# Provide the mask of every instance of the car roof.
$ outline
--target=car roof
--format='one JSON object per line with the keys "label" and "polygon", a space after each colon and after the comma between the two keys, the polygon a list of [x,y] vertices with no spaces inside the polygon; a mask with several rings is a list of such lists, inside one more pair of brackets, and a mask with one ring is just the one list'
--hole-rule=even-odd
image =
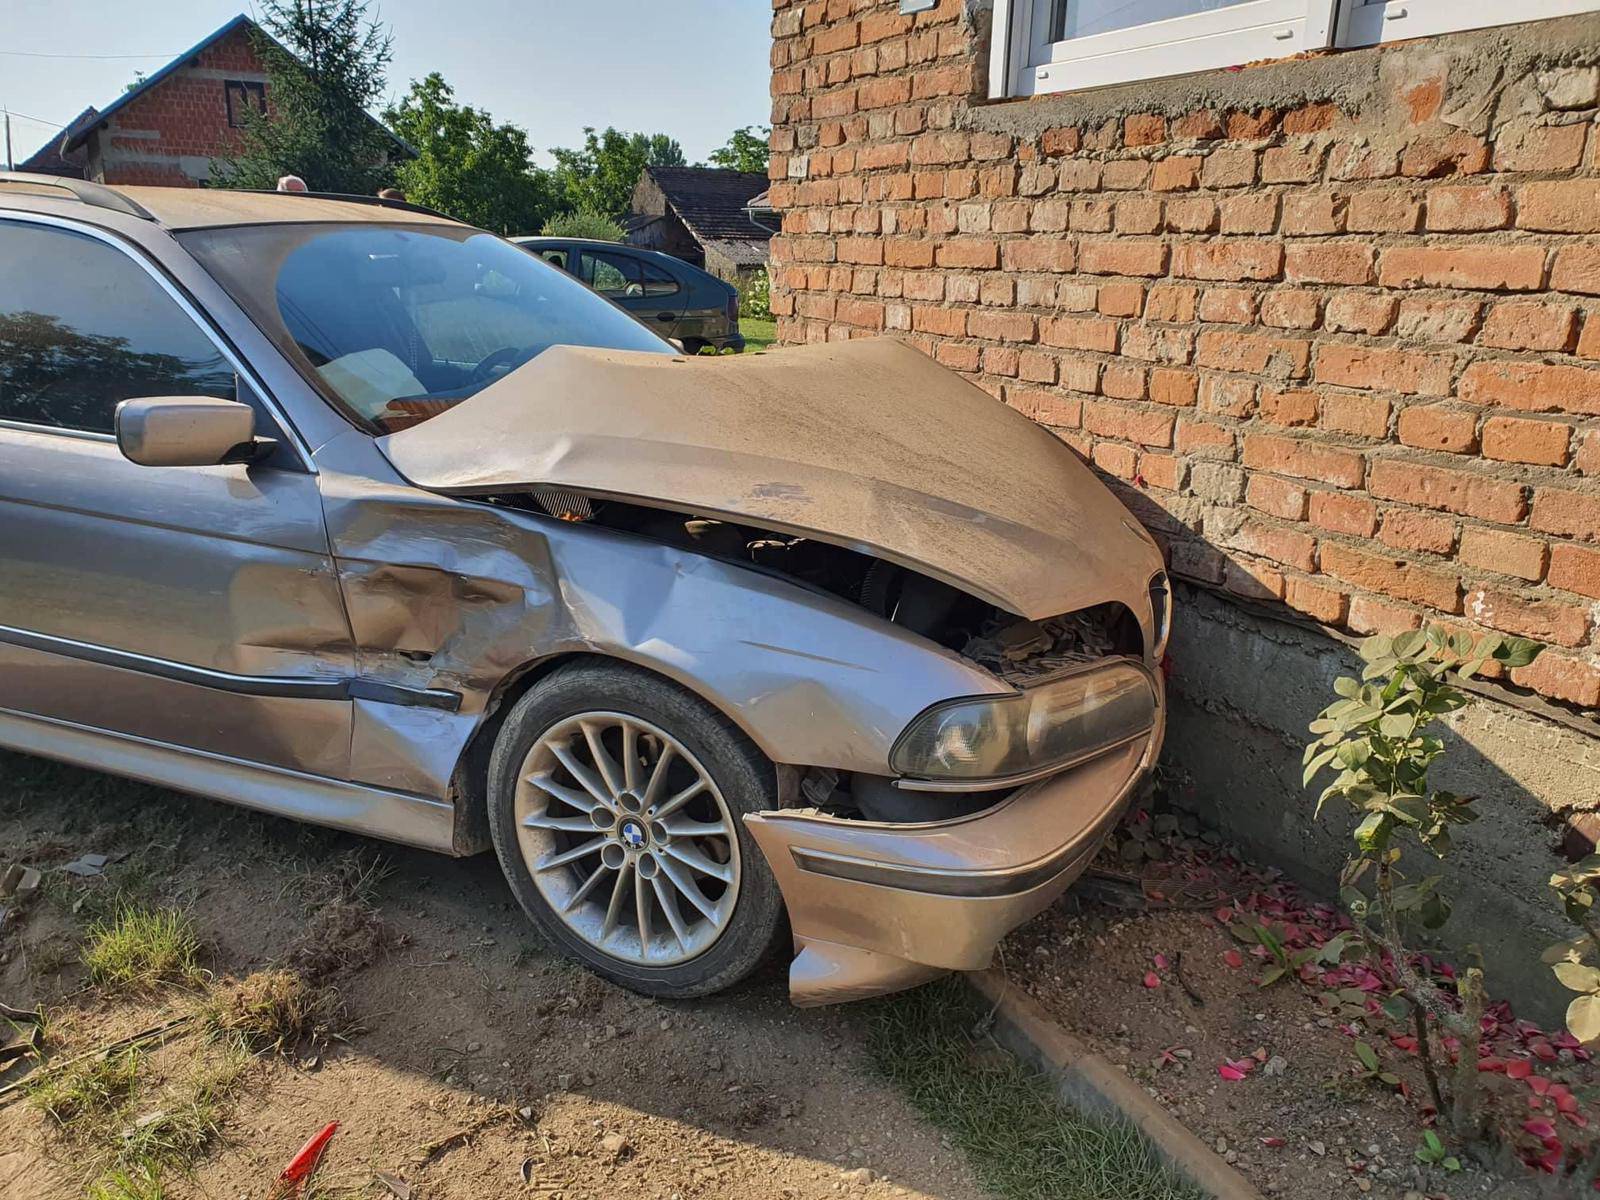
{"label": "car roof", "polygon": [[553,248],[590,248],[621,251],[632,254],[663,259],[682,265],[694,267],[683,260],[650,247],[635,245],[628,243],[584,238],[530,235],[510,237],[513,243],[526,247],[547,246]]}
{"label": "car roof", "polygon": [[526,235],[510,237],[510,242],[528,249],[549,248],[590,248],[622,251],[629,254],[659,261],[707,280],[713,280],[729,287],[733,286],[704,269],[675,256],[653,248],[624,243],[582,238]]}
{"label": "car roof", "polygon": [[114,189],[149,211],[161,225],[176,230],[236,225],[327,222],[460,224],[453,220],[417,206],[360,197],[345,197],[308,193],[252,192],[194,188],[129,187]]}
{"label": "car roof", "polygon": [[50,201],[77,200],[91,207],[109,209],[155,222],[166,229],[177,231],[223,226],[320,222],[460,224],[420,206],[372,197],[301,193],[243,191],[189,187],[110,186],[57,177],[0,172],[0,198],[10,206],[24,207],[28,198]]}

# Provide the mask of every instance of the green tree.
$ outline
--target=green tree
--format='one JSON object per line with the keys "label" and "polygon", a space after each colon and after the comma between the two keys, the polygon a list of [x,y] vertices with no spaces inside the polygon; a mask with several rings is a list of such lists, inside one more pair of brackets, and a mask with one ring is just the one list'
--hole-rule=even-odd
{"label": "green tree", "polygon": [[548,237],[568,237],[588,240],[622,242],[625,233],[620,225],[610,217],[592,212],[581,210],[550,217],[539,232]]}
{"label": "green tree", "polygon": [[600,135],[591,127],[585,127],[585,145],[581,149],[555,148],[551,151],[557,163],[555,171],[565,208],[572,210],[592,212],[616,219],[628,212],[633,190],[645,166],[682,166],[686,160],[678,142],[664,134],[625,133],[609,127]]}
{"label": "green tree", "polygon": [[734,131],[725,145],[709,154],[709,162],[716,167],[744,172],[766,174],[769,162],[769,129],[765,127],[747,126]]}
{"label": "green tree", "polygon": [[394,171],[386,163],[395,143],[369,113],[384,92],[385,72],[392,55],[391,36],[375,19],[367,19],[368,0],[264,0],[260,24],[265,33],[253,37],[266,70],[269,113],[247,115],[238,153],[215,164],[214,173],[220,186],[271,189],[283,174],[299,174],[312,190],[369,195],[392,181]]}
{"label": "green tree", "polygon": [[552,173],[532,167],[526,131],[512,124],[496,124],[487,111],[456,103],[453,91],[438,72],[413,82],[407,96],[384,113],[387,124],[418,151],[418,158],[396,165],[396,179],[409,200],[502,235],[529,233],[539,229],[557,207]]}

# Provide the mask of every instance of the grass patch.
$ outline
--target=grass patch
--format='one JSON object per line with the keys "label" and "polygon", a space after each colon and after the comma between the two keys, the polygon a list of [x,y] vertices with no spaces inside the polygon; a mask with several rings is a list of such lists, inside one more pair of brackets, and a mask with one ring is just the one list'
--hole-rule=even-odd
{"label": "grass patch", "polygon": [[205,972],[198,966],[199,943],[190,918],[176,910],[123,906],[108,920],[91,926],[83,958],[93,982],[110,990],[147,990],[165,982],[193,985],[203,981]]}
{"label": "grass patch", "polygon": [[161,1185],[159,1169],[149,1164],[139,1164],[134,1166],[113,1168],[90,1186],[85,1194],[86,1200],[167,1200],[170,1195]]}
{"label": "grass patch", "polygon": [[372,902],[380,885],[393,869],[387,862],[359,851],[342,855],[324,868],[302,873],[297,883],[308,917],[288,956],[288,966],[315,986],[333,978],[351,974],[371,964],[398,941],[394,932],[384,923]]}
{"label": "grass patch", "polygon": [[167,1194],[160,1179],[165,1170],[187,1171],[208,1154],[221,1129],[225,1106],[252,1061],[241,1039],[232,1037],[198,1056],[186,1074],[154,1092],[140,1074],[146,1060],[130,1050],[49,1070],[28,1089],[29,1101],[53,1123],[58,1133],[69,1142],[89,1174],[98,1172],[85,1194],[88,1200],[160,1200]]}
{"label": "grass patch", "polygon": [[241,981],[217,989],[202,1011],[202,1020],[211,1031],[239,1038],[255,1052],[283,1050],[325,1031],[338,1018],[338,999],[330,989],[314,987],[299,973],[281,968],[255,972]]}
{"label": "grass patch", "polygon": [[1046,1078],[1021,1066],[1008,1055],[982,1053],[985,1045],[972,1034],[985,1018],[986,1009],[959,980],[944,980],[873,1006],[867,1019],[868,1044],[877,1069],[905,1092],[914,1105],[964,1152],[980,1183],[1006,1200],[1197,1200],[1202,1194],[1176,1177],[1131,1126],[1089,1120],[1058,1103]]}
{"label": "grass patch", "polygon": [[130,1105],[137,1084],[139,1056],[132,1050],[87,1060],[56,1069],[46,1068],[28,1088],[29,1102],[65,1132],[86,1134],[112,1125]]}
{"label": "grass patch", "polygon": [[772,320],[763,320],[755,318],[744,317],[739,320],[739,329],[745,340],[745,353],[755,353],[763,351],[772,345],[776,338],[776,322]]}
{"label": "grass patch", "polygon": [[137,1117],[122,1130],[119,1151],[119,1168],[140,1170],[156,1178],[163,1167],[187,1168],[204,1157],[222,1125],[223,1107],[250,1063],[249,1053],[238,1039],[230,1039],[216,1056],[201,1061],[186,1079],[165,1089],[146,1112]]}

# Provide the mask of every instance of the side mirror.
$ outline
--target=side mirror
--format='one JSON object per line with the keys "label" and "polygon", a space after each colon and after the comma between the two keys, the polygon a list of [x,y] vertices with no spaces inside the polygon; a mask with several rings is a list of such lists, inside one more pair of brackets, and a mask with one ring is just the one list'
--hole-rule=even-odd
{"label": "side mirror", "polygon": [[255,412],[249,405],[233,400],[197,396],[193,397],[155,397],[124,400],[117,405],[114,416],[115,434],[121,453],[132,462],[146,466],[199,466],[252,461],[272,446],[271,440],[255,438]]}

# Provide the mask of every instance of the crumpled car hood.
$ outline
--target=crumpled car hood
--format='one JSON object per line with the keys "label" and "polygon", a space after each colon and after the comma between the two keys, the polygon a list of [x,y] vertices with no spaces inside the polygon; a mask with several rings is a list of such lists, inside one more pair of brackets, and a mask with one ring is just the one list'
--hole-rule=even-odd
{"label": "crumpled car hood", "polygon": [[402,476],[425,490],[462,495],[501,492],[541,484],[811,537],[871,553],[949,583],[1023,617],[1037,620],[1117,598],[1136,607],[1161,563],[1158,551],[1122,505],[1056,436],[909,346],[888,338],[783,349],[758,355],[692,358],[576,347],[554,347],[457,406],[421,424],[379,439],[378,445]]}

